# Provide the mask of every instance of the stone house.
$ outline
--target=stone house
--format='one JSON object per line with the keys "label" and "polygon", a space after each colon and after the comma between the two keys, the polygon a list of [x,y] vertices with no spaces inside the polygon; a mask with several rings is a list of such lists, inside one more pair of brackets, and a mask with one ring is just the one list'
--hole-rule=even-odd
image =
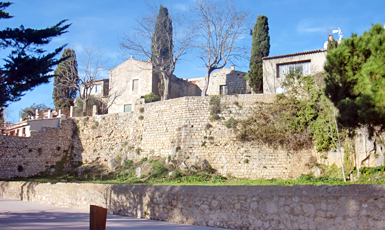
{"label": "stone house", "polygon": [[[100,96],[108,106],[108,113],[130,112],[134,109],[135,101],[145,95],[152,93],[159,95],[159,88],[160,78],[153,70],[151,62],[136,59],[132,57],[108,72],[110,76],[109,79],[104,79],[95,81],[96,84],[92,90],[91,95]],[[224,68],[211,74],[207,95],[225,95],[244,94],[251,93],[251,89],[248,85],[248,82],[243,78],[246,73],[236,70],[233,66],[229,69]],[[205,84],[205,77],[182,79],[173,75],[170,77],[169,92],[169,99],[187,96],[200,96]]]}
{"label": "stone house", "polygon": [[45,119],[33,119],[29,120],[21,121],[17,123],[11,124],[5,127],[3,131],[3,135],[7,135],[23,137],[29,137],[31,136],[31,132],[35,131],[37,132],[42,131],[46,127],[56,128],[60,127],[60,119],[62,118],[49,118]]}
{"label": "stone house", "polygon": [[[210,77],[209,86],[208,85],[207,95],[225,95],[246,94],[251,94],[251,88],[248,83],[244,78],[245,72],[235,70],[235,66],[233,64],[230,69],[224,68],[212,73]],[[205,77],[196,78],[185,79],[196,84],[199,88],[203,90],[205,83]]]}
{"label": "stone house", "polygon": [[301,70],[303,75],[309,75],[324,71],[324,65],[326,61],[327,49],[319,49],[321,50],[316,50],[297,53],[267,57],[263,58],[263,94],[274,94],[283,92],[282,83],[288,73],[292,70]]}
{"label": "stone house", "polygon": [[[133,110],[135,105],[135,101],[145,95],[152,93],[159,95],[158,83],[160,83],[159,76],[153,71],[151,62],[139,60],[132,57],[107,73],[110,75],[109,82],[109,103],[111,104],[107,113],[129,112]],[[236,71],[232,65],[232,69],[222,69],[212,74],[207,94],[209,95],[230,94],[239,94],[250,93],[250,90],[246,82],[242,77],[246,74],[240,71]],[[205,83],[204,77],[188,79],[182,79],[172,75],[170,78],[169,99],[187,96],[200,96]]]}
{"label": "stone house", "polygon": [[107,97],[109,94],[109,78],[105,79],[94,80],[94,85],[91,91],[90,95],[92,95],[98,97]]}

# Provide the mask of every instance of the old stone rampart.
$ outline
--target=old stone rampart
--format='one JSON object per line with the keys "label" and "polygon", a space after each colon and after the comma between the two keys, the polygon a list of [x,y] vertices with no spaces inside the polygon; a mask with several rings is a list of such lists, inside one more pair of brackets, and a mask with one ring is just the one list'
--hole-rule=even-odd
{"label": "old stone rampart", "polygon": [[[8,179],[18,177],[30,177],[48,170],[54,170],[57,162],[63,160],[63,164],[71,160],[73,136],[72,138],[74,124],[72,120],[61,120],[61,124],[59,128],[45,128],[41,131],[32,132],[30,137],[6,136],[0,135],[0,179]],[[68,159],[63,159],[63,157],[68,157]]]}
{"label": "old stone rampart", "polygon": [[266,103],[273,103],[275,95],[233,95],[221,97],[221,119],[217,121],[210,121],[210,97],[186,97],[146,104],[136,104],[134,112],[104,115],[77,119],[80,141],[84,150],[82,154],[83,162],[88,162],[100,161],[111,167],[122,162],[115,162],[119,159],[139,161],[143,158],[161,157],[175,159],[182,161],[191,169],[200,168],[204,158],[221,175],[249,178],[253,179],[260,178],[294,178],[304,173],[309,173],[310,169],[306,165],[311,159],[314,150],[295,152],[279,149],[273,149],[267,146],[250,142],[242,142],[237,140],[235,131],[223,124],[232,117],[236,119],[244,119],[253,114],[257,106],[262,106]]}
{"label": "old stone rampart", "polygon": [[[47,128],[43,131],[34,133],[30,138],[22,137],[0,136],[0,178],[7,179],[15,177],[29,177],[45,171],[49,168],[54,169],[58,161],[77,163],[81,162],[85,163],[100,162],[112,169],[127,160],[139,161],[144,158],[166,158],[170,160],[178,160],[177,168],[194,170],[200,168],[208,163],[222,175],[253,179],[262,178],[295,178],[303,174],[313,172],[318,176],[315,162],[330,165],[336,162],[338,166],[344,157],[332,152],[327,154],[327,160],[313,149],[295,152],[282,149],[274,149],[266,145],[253,142],[241,142],[236,137],[237,131],[231,128],[226,128],[225,123],[231,119],[244,119],[257,112],[258,108],[274,101],[276,95],[250,94],[224,96],[220,97],[221,105],[220,120],[210,120],[210,97],[186,97],[145,104],[143,100],[138,100],[133,112],[111,114],[80,118],[73,120],[63,120],[59,129]],[[362,134],[356,138],[355,154],[357,165],[371,167],[383,164],[385,157],[381,154],[370,154],[375,143],[367,141],[366,135]]]}
{"label": "old stone rampart", "polygon": [[144,217],[150,219],[186,224],[235,229],[353,229],[385,229],[385,185],[358,185],[336,186],[270,186],[161,186],[139,185],[77,184],[66,183],[48,184],[28,182],[0,182],[0,197],[4,198],[41,203],[85,210],[89,210],[89,204],[105,207],[111,213],[135,217]]}

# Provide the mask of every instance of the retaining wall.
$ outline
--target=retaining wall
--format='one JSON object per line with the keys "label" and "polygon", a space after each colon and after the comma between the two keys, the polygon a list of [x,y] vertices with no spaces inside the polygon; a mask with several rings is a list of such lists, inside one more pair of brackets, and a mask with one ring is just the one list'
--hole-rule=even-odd
{"label": "retaining wall", "polygon": [[242,142],[237,139],[235,130],[224,125],[231,117],[235,119],[245,119],[257,111],[258,107],[274,101],[275,95],[237,95],[221,97],[221,119],[216,121],[210,121],[210,97],[186,97],[146,104],[142,103],[137,104],[134,111],[129,113],[120,113],[83,118],[78,118],[77,122],[82,151],[81,155],[83,162],[88,163],[98,161],[113,167],[123,162],[118,159],[139,161],[143,158],[149,158],[158,157],[175,159],[183,162],[190,168],[200,168],[204,159],[222,175],[254,179],[259,178],[294,178],[310,172],[308,165],[315,153],[313,149],[295,152],[279,149],[274,149],[268,146],[254,142]]}
{"label": "retaining wall", "polygon": [[29,177],[46,171],[47,170],[54,170],[57,162],[62,160],[65,157],[69,157],[63,163],[71,161],[73,137],[73,120],[61,120],[60,128],[45,128],[41,131],[31,132],[31,137],[6,136],[0,135],[0,179],[8,179],[18,177]]}
{"label": "retaining wall", "polygon": [[87,184],[56,183],[58,184],[23,182],[0,182],[0,197],[4,198],[28,201],[78,209],[89,210],[90,204],[106,207],[111,213],[136,217],[143,217],[177,223],[235,229],[376,229],[385,229],[385,185],[314,186],[169,186],[129,185]]}

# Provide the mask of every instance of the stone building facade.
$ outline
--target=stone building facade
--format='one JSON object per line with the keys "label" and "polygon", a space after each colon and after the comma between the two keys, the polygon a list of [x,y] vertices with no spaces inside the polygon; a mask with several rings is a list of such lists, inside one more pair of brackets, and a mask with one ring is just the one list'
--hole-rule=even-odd
{"label": "stone building facade", "polygon": [[133,110],[135,105],[135,101],[144,95],[148,94],[152,92],[158,94],[157,84],[160,82],[154,74],[153,75],[152,66],[150,62],[138,60],[132,57],[110,71],[109,72],[110,78],[109,103],[111,104],[107,113],[129,112]]}
{"label": "stone building facade", "polygon": [[[109,103],[110,105],[108,113],[129,112],[133,110],[135,105],[135,101],[145,95],[152,93],[159,95],[159,89],[160,77],[153,71],[151,62],[139,60],[132,57],[115,68],[109,71],[110,77]],[[194,84],[185,80],[178,78],[174,75],[170,76],[169,95],[169,99],[186,96],[196,96],[200,95],[200,89]]]}
{"label": "stone building facade", "polygon": [[[251,88],[246,80],[242,77],[247,73],[235,70],[235,66],[233,64],[230,69],[224,68],[212,73],[210,77],[209,86],[208,85],[207,95],[228,95],[243,94],[247,94],[251,93]],[[197,84],[200,89],[203,89],[205,85],[205,77],[196,78],[185,79],[195,84]]]}
{"label": "stone building facade", "polygon": [[[133,111],[136,100],[147,94],[152,93],[159,95],[159,89],[160,77],[153,71],[151,62],[139,60],[132,57],[109,72],[110,76],[109,85],[109,103],[110,105],[108,113],[128,112]],[[236,71],[233,65],[231,69],[222,69],[216,72],[212,73],[207,94],[210,95],[222,95],[245,94],[251,92],[250,88],[247,83],[242,77],[246,74],[240,71]],[[173,75],[170,77],[169,92],[169,99],[187,96],[200,96],[205,84],[205,77],[186,79],[182,79]]]}
{"label": "stone building facade", "polygon": [[327,49],[321,49],[319,50],[307,51],[305,52],[290,54],[268,57],[263,58],[263,94],[269,94],[282,93],[283,91],[282,82],[284,81],[286,74],[288,74],[290,70],[299,70],[305,75],[309,75],[324,71],[324,65],[326,61]]}

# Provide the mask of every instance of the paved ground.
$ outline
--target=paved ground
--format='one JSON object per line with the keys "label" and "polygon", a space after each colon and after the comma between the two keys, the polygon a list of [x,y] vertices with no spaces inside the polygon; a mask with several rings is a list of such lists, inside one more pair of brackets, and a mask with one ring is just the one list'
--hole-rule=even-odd
{"label": "paved ground", "polygon": [[[52,229],[58,230],[73,229],[89,229],[89,213],[84,211],[29,202],[8,200],[0,198],[0,230],[20,229],[24,230],[29,229],[37,229],[41,230]],[[132,218],[108,214],[107,221],[107,230],[130,229],[154,229],[164,230],[168,229],[195,230],[213,230],[219,228],[213,228],[187,225],[175,224],[166,222]]]}

